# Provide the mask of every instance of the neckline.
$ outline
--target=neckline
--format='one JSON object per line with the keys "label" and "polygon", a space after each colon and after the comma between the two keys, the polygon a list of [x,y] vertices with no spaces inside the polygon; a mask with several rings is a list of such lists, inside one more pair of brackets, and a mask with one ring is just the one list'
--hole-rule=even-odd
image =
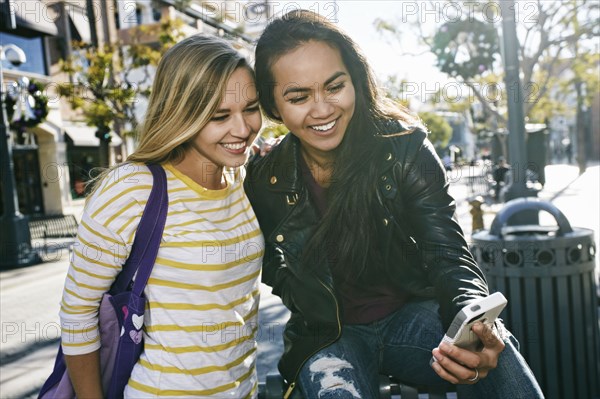
{"label": "neckline", "polygon": [[[177,178],[182,181],[185,185],[205,198],[210,199],[221,199],[226,198],[233,189],[233,181],[235,177],[232,180],[232,173],[228,170],[224,170],[224,176],[227,184],[224,188],[215,190],[213,189],[209,189],[199,184],[173,166],[170,162],[162,165]],[[237,175],[237,170],[234,174]]]}

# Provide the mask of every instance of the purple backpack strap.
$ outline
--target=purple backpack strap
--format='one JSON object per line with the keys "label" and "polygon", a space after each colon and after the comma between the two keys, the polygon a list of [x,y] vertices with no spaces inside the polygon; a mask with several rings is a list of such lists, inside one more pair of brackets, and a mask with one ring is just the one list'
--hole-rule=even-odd
{"label": "purple backpack strap", "polygon": [[[154,181],[150,195],[138,226],[132,249],[128,258],[121,272],[108,293],[114,297],[119,296],[125,298],[138,299],[137,304],[143,313],[144,306],[142,294],[151,273],[160,245],[166,220],[168,205],[167,181],[164,169],[160,165],[150,164],[149,168],[152,173]],[[123,389],[126,384],[132,369],[139,356],[140,345],[135,348],[125,345],[122,338],[119,338],[117,358],[113,360],[113,371],[107,375],[112,375],[109,390],[106,396],[110,398],[123,398]],[[74,394],[67,372],[62,349],[59,345],[54,370],[43,386],[37,398],[72,398]],[[137,270],[138,271],[132,292],[126,293]],[[101,352],[101,362],[105,360]],[[131,307],[131,302],[126,306]],[[118,331],[114,332],[118,337]]]}
{"label": "purple backpack strap", "polygon": [[122,270],[110,290],[111,295],[126,291],[137,270],[138,274],[133,289],[138,295],[142,293],[151,273],[157,255],[165,224],[168,205],[167,184],[165,171],[160,165],[150,164],[148,166],[153,175],[154,180],[151,192],[137,229],[131,252]]}

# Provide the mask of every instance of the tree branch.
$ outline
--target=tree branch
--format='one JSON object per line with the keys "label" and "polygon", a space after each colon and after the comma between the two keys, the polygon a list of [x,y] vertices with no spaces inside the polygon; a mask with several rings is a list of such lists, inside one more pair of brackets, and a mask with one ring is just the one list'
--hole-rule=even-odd
{"label": "tree branch", "polygon": [[492,114],[492,116],[497,118],[499,123],[505,125],[507,122],[506,118],[502,115],[500,113],[496,107],[492,106],[489,100],[484,97],[478,89],[476,89],[474,82],[467,80],[463,80],[463,83],[469,87],[473,92],[485,110]]}
{"label": "tree branch", "polygon": [[533,101],[524,101],[524,114],[529,115],[548,91],[549,85],[548,85],[550,80],[553,76],[554,68],[559,60],[560,54],[564,47],[561,47],[553,57],[548,66],[548,70],[545,78],[542,84],[538,86],[541,88],[538,94]]}

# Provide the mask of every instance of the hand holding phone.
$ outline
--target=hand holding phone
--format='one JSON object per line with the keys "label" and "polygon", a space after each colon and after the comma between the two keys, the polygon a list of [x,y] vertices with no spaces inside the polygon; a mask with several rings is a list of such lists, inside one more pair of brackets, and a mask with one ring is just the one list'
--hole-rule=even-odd
{"label": "hand holding phone", "polygon": [[478,336],[472,331],[472,327],[476,322],[480,322],[489,326],[493,324],[508,302],[501,292],[497,292],[485,297],[481,298],[464,307],[455,317],[443,339],[442,342],[446,342],[468,350],[475,351],[480,350],[481,342]]}

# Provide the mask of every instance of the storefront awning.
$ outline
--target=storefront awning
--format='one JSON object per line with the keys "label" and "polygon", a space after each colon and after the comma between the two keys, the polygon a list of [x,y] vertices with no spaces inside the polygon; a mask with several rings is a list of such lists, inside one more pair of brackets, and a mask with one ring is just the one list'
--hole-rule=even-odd
{"label": "storefront awning", "polygon": [[91,30],[89,20],[85,12],[82,8],[72,7],[69,11],[69,21],[71,32],[72,40],[87,42],[91,42]]}
{"label": "storefront awning", "polygon": [[[99,147],[100,141],[95,135],[96,129],[92,127],[84,125],[72,125],[70,126],[66,126],[64,127],[66,134],[72,141],[74,146],[85,147]],[[122,140],[116,133],[112,132],[111,133],[112,138],[109,146],[115,147],[124,144]]]}
{"label": "storefront awning", "polygon": [[48,5],[40,0],[11,0],[5,4],[1,13],[9,12],[14,13],[18,32],[32,36],[38,34],[54,36],[58,36],[58,30],[55,23],[56,17],[55,13],[50,9]]}

